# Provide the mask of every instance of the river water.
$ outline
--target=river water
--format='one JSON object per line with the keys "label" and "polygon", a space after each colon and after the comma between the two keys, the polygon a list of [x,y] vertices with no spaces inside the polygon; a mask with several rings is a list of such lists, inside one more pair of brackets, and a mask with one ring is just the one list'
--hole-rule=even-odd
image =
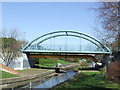
{"label": "river water", "polygon": [[24,88],[37,88],[48,89],[60,84],[66,81],[76,75],[77,73],[72,70],[69,70],[63,73],[59,73],[57,76],[53,76],[48,79],[43,81],[44,82],[38,82],[40,81],[36,82],[30,82],[24,86],[18,87],[20,88],[15,88],[15,90],[22,90]]}

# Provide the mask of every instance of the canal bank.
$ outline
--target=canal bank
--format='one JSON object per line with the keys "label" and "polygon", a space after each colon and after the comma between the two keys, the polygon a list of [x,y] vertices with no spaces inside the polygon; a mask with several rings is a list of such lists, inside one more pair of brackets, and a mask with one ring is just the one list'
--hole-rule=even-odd
{"label": "canal bank", "polygon": [[1,80],[0,84],[2,88],[14,88],[19,86],[24,85],[30,82],[41,81],[45,79],[45,78],[49,78],[51,75],[52,74],[56,72],[54,70],[50,70],[42,73],[31,75],[26,76],[22,77],[15,77],[13,78],[1,79],[0,82]]}
{"label": "canal bank", "polygon": [[68,81],[58,85],[52,88],[51,90],[59,90],[60,88],[60,90],[64,89],[62,90],[69,89],[73,89],[77,90],[75,89],[79,90],[77,89],[84,90],[98,90],[96,89],[103,90],[120,90],[120,86],[119,83],[117,83],[107,80],[104,74],[100,74],[102,73],[98,71],[88,70],[90,71],[83,70],[85,71],[79,71],[77,75],[73,78],[69,80]]}
{"label": "canal bank", "polygon": [[[49,78],[55,75],[56,75],[55,70],[51,69],[53,70],[49,70],[41,73],[38,72],[37,74],[29,75],[29,72],[27,75],[26,73],[24,77],[24,75],[20,77],[9,78],[5,79],[1,79],[0,82],[0,86],[3,88],[13,88],[24,85],[30,82],[34,82],[39,81],[41,82],[44,81],[44,80]],[[64,65],[62,68],[62,70],[74,69],[72,68],[79,66],[79,64],[70,64],[68,65]],[[33,73],[35,72],[30,72]]]}

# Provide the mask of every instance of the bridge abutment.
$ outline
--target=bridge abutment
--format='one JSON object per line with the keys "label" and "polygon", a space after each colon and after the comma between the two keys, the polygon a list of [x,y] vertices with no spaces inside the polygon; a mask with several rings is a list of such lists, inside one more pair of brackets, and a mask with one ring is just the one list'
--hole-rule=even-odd
{"label": "bridge abutment", "polygon": [[109,55],[105,55],[103,56],[104,66],[106,66],[106,72],[108,72],[108,61],[110,60]]}
{"label": "bridge abutment", "polygon": [[28,56],[28,60],[29,62],[30,68],[34,68],[34,64],[35,64],[34,58],[29,58]]}
{"label": "bridge abutment", "polygon": [[106,73],[108,70],[108,62],[110,59],[108,54],[104,54],[102,57],[102,60],[101,61],[102,65],[98,66],[100,65],[96,65],[96,68],[99,69],[105,67],[106,67]]}
{"label": "bridge abutment", "polygon": [[105,67],[106,67],[106,72],[108,72],[108,62],[110,59],[108,54],[104,54],[106,55],[103,55],[101,63],[103,64],[100,66],[97,65],[96,68],[99,69]]}

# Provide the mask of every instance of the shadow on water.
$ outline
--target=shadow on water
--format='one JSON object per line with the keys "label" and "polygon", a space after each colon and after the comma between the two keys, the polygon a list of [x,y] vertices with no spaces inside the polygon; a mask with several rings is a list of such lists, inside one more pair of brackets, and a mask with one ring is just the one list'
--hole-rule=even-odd
{"label": "shadow on water", "polygon": [[34,90],[34,89],[38,89],[38,88],[43,90],[46,89],[44,90],[49,89],[64,82],[75,76],[77,73],[72,70],[69,70],[65,72],[58,72],[60,73],[56,75],[44,80],[41,82],[42,81],[34,82],[30,82],[27,84],[18,88],[14,88],[14,90],[21,90],[25,88],[32,88]]}
{"label": "shadow on water", "polygon": [[56,69],[56,67],[42,67],[34,65],[33,68],[37,68],[44,69]]}
{"label": "shadow on water", "polygon": [[39,67],[42,69],[57,69],[54,67]]}
{"label": "shadow on water", "polygon": [[97,68],[79,68],[79,70],[100,70]]}

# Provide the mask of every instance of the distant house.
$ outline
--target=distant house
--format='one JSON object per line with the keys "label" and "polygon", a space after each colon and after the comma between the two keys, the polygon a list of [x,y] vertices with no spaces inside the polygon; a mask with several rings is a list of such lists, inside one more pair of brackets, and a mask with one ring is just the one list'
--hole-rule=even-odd
{"label": "distant house", "polygon": [[[27,54],[21,54],[19,57],[12,61],[11,62],[9,66],[9,67],[14,69],[15,70],[21,70],[25,69],[30,68],[30,67],[27,56],[25,55]],[[0,64],[4,64],[5,66],[5,62],[0,58]]]}

